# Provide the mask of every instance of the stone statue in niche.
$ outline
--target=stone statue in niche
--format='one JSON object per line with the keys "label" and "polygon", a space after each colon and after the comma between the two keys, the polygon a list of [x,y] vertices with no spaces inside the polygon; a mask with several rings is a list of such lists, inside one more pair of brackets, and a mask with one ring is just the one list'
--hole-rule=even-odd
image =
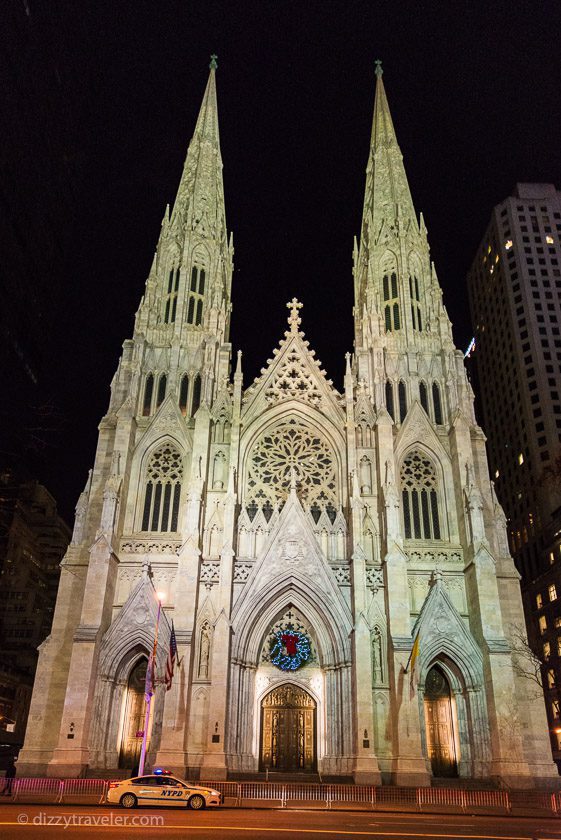
{"label": "stone statue in niche", "polygon": [[202,628],[201,632],[199,650],[199,677],[203,679],[207,679],[209,674],[210,640],[210,629],[208,624],[206,621]]}
{"label": "stone statue in niche", "polygon": [[373,680],[374,684],[379,684],[383,683],[384,679],[383,647],[382,640],[382,635],[379,628],[375,626],[372,636],[372,649],[373,671]]}

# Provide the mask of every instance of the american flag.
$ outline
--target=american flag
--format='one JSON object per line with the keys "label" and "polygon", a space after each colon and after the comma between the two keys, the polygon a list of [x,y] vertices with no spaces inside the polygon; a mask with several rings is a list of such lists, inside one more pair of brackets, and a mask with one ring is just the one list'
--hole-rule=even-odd
{"label": "american flag", "polygon": [[174,672],[174,667],[177,655],[177,645],[173,623],[172,621],[168,654],[166,665],[165,678],[166,691],[167,690],[171,689]]}

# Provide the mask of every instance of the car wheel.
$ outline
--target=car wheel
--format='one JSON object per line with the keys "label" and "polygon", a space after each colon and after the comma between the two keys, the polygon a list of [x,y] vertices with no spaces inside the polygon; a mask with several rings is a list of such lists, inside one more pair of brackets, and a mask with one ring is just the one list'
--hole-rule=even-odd
{"label": "car wheel", "polygon": [[124,808],[130,809],[136,807],[137,803],[137,799],[135,795],[131,793],[125,793],[120,800],[120,805]]}
{"label": "car wheel", "polygon": [[199,794],[194,794],[196,795],[191,796],[188,802],[188,807],[192,809],[197,810],[204,809],[205,805],[205,800],[203,796]]}

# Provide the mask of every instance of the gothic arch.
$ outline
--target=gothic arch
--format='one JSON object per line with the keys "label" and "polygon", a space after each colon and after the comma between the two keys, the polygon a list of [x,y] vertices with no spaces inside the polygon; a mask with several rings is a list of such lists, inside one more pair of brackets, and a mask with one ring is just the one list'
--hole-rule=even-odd
{"label": "gothic arch", "polygon": [[288,578],[283,572],[276,580],[271,581],[268,585],[265,597],[263,591],[256,592],[255,597],[239,605],[239,601],[234,610],[232,622],[234,633],[232,654],[234,658],[249,665],[255,665],[266,633],[277,615],[282,613],[292,605],[306,617],[314,628],[320,665],[334,667],[350,660],[351,655],[350,636],[352,629],[351,617],[344,612],[341,605],[330,604],[325,592],[315,591],[309,579],[301,580],[294,576]]}
{"label": "gothic arch", "polygon": [[[135,501],[135,507],[127,505],[123,533],[130,533],[141,530],[144,501],[144,489],[143,484],[147,468],[151,458],[158,448],[167,443],[177,449],[181,456],[183,475],[183,485],[189,473],[191,451],[191,440],[186,437],[182,440],[180,434],[162,433],[161,429],[154,428],[146,433],[139,442],[132,457],[129,486],[128,484],[129,493],[133,494]],[[184,488],[182,487],[180,510],[184,500]],[[172,409],[179,414],[179,407],[174,405]],[[173,398],[168,397],[163,405]]]}
{"label": "gothic arch", "polygon": [[401,429],[396,442],[395,458],[396,462],[396,475],[399,475],[402,463],[408,453],[416,449],[430,460],[434,466],[436,471],[439,489],[439,497],[441,504],[442,540],[459,541],[458,524],[456,514],[456,506],[455,487],[451,461],[450,457],[438,439],[430,422],[420,404],[416,403],[411,408],[407,418]]}

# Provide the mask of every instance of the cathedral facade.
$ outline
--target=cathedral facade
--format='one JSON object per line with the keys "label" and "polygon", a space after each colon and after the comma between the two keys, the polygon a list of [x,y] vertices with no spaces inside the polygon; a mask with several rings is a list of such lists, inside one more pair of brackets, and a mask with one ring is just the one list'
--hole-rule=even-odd
{"label": "cathedral facade", "polygon": [[77,505],[72,543],[65,555],[52,631],[41,649],[20,773],[71,776],[132,768],[137,764],[144,723],[145,674],[161,599],[156,675],[163,676],[173,621],[179,657],[171,690],[157,683],[148,733],[148,761],[196,778],[215,779],[268,772],[354,778],[358,782],[427,785],[434,776],[492,777],[525,787],[555,774],[543,704],[534,699],[512,649],[513,628],[523,624],[519,579],[508,550],[504,516],[489,479],[484,436],[477,424],[461,352],[455,348],[422,217],[416,216],[387,101],[379,63],[361,233],[354,249],[354,355],[347,354],[343,393],[335,389],[304,338],[302,305],[294,298],[287,306],[288,327],[258,379],[244,388],[241,351],[233,364],[230,337],[233,247],[226,227],[214,59],[173,209],[165,213],[155,256],[136,317],[133,338],[127,339],[112,383],[109,409],[101,421],[95,463]]}

